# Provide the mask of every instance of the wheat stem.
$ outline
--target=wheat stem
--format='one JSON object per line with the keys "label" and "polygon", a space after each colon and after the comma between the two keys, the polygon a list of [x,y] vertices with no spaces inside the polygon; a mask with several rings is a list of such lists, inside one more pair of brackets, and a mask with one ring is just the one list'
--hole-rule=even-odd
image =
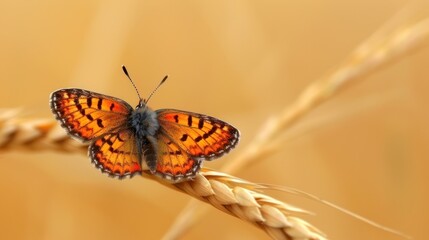
{"label": "wheat stem", "polygon": [[259,133],[244,151],[233,161],[229,161],[222,170],[228,172],[234,172],[239,169],[250,164],[253,160],[258,159],[264,154],[265,148],[269,148],[271,142],[273,142],[288,129],[317,107],[337,94],[347,86],[360,80],[363,80],[365,76],[387,64],[393,62],[397,57],[408,53],[420,46],[428,40],[429,32],[429,18],[408,26],[395,29],[390,33],[385,33],[386,29],[382,28],[366,41],[365,41],[351,53],[349,57],[333,72],[309,85],[290,106],[286,107],[278,116],[269,119],[265,124],[258,132]]}

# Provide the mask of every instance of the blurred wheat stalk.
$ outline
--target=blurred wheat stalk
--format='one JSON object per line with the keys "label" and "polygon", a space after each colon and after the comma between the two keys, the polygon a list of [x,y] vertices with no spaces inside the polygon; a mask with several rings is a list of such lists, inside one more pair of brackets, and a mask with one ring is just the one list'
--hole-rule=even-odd
{"label": "blurred wheat stalk", "polygon": [[[225,167],[225,171],[234,172],[244,164],[248,164],[270,152],[278,150],[277,146],[280,135],[307,113],[342,89],[353,80],[362,79],[362,76],[419,46],[427,37],[429,33],[429,18],[417,23],[388,32],[384,28],[376,34],[355,51],[346,62],[330,75],[317,81],[308,87],[292,106],[287,108],[278,116],[269,120],[265,126],[261,129],[260,134],[247,148],[238,159]],[[171,188],[178,190],[243,220],[251,223],[267,232],[274,239],[325,239],[324,235],[318,230],[300,218],[296,217],[297,214],[307,212],[261,193],[262,186],[239,179],[221,172],[202,170],[195,180],[176,184],[169,184],[148,174],[143,175]],[[29,120],[17,118],[17,110],[2,110],[0,114],[0,151],[5,151],[17,149],[40,150],[53,150],[65,152],[77,152],[86,153],[87,147],[69,138],[54,120]],[[181,235],[196,221],[197,217],[190,218],[196,208],[195,204],[191,204],[179,217],[176,225],[166,234],[165,238],[172,239]],[[204,213],[199,212],[200,216]]]}
{"label": "blurred wheat stalk", "polygon": [[[365,76],[378,69],[411,52],[426,42],[429,34],[429,18],[410,24],[398,27],[399,24],[395,24],[396,21],[402,21],[403,16],[399,14],[397,17],[388,22],[385,26],[381,28],[354,50],[350,55],[335,71],[309,85],[292,105],[288,106],[278,115],[268,120],[265,125],[260,129],[259,134],[234,161],[230,161],[220,170],[230,173],[234,173],[244,166],[247,166],[262,157],[279,150],[279,146],[282,142],[281,135],[309,112],[339,92],[351,83],[355,83],[359,80],[363,80]],[[191,200],[183,211],[178,215],[176,220],[163,239],[176,239],[180,237],[198,221],[204,214],[204,209],[193,200]],[[387,231],[392,232],[391,229],[377,226]]]}

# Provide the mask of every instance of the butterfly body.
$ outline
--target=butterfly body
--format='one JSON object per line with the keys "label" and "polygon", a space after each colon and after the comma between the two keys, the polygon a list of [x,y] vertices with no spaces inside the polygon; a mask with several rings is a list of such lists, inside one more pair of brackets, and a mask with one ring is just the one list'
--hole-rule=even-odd
{"label": "butterfly body", "polygon": [[211,160],[219,157],[226,153],[236,145],[239,139],[239,131],[231,125],[216,118],[201,114],[172,109],[160,109],[153,112],[142,99],[134,110],[127,102],[121,99],[82,89],[73,88],[57,90],[51,94],[50,101],[51,108],[55,116],[70,135],[83,142],[89,143],[89,156],[96,167],[114,177],[122,178],[127,176],[131,177],[141,172],[146,168],[153,174],[173,182],[189,180],[195,177],[204,160]]}
{"label": "butterfly body", "polygon": [[130,128],[136,140],[138,157],[140,159],[144,158],[149,169],[154,174],[156,170],[157,148],[156,134],[157,136],[160,127],[158,122],[156,113],[150,109],[141,101],[134,111],[132,111],[128,119],[128,128]]}

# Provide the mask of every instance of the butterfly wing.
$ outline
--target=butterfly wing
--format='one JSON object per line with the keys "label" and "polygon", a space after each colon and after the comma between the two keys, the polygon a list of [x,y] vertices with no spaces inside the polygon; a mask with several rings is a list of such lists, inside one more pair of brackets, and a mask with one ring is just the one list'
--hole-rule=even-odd
{"label": "butterfly wing", "polygon": [[129,114],[134,110],[131,106],[123,100],[113,97],[85,90],[84,89],[61,89],[52,93],[50,99],[50,103],[52,111],[61,122],[62,127],[66,129],[69,134],[84,142],[90,141],[106,133],[119,130],[125,127]]}
{"label": "butterfly wing", "polygon": [[111,176],[116,176],[120,178],[127,176],[133,177],[132,176],[137,173],[141,173],[141,158],[138,153],[135,136],[130,130],[125,130],[115,133],[107,133],[100,137],[91,144],[89,148],[89,155],[92,161],[95,165],[98,168],[103,172],[107,173]]}
{"label": "butterfly wing", "polygon": [[200,168],[203,160],[212,160],[219,157],[228,152],[238,143],[239,137],[239,131],[229,124],[216,118],[200,114],[170,109],[164,109],[156,111],[160,128],[158,136],[158,143],[159,151],[157,173],[167,178],[171,178],[177,180],[192,178]]}
{"label": "butterfly wing", "polygon": [[185,180],[192,179],[199,170],[201,166],[202,160],[193,158],[182,149],[180,147],[170,136],[164,133],[158,134],[158,152],[156,170],[154,174],[171,181],[176,182]]}

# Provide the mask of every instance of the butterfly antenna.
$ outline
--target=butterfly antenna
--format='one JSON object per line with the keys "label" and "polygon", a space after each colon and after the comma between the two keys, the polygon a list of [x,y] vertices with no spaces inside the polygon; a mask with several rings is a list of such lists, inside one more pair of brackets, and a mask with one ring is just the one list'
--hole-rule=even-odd
{"label": "butterfly antenna", "polygon": [[158,85],[152,92],[149,96],[145,101],[146,104],[152,96],[163,83],[167,80],[168,76],[167,74],[161,81]]}
{"label": "butterfly antenna", "polygon": [[130,76],[125,66],[123,65],[122,64],[122,69],[123,71],[127,77],[131,82],[136,91],[139,98],[139,101],[142,102],[143,100],[141,97],[137,88]]}

